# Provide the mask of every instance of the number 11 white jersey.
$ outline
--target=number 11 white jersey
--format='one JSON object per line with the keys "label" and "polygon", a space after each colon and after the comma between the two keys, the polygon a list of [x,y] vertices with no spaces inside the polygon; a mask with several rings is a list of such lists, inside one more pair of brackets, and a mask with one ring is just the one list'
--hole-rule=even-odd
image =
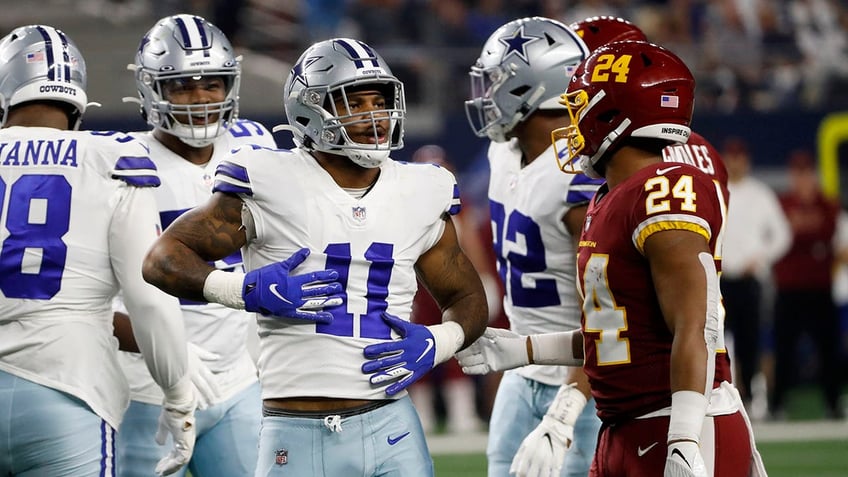
{"label": "number 11 white jersey", "polygon": [[383,310],[408,321],[417,286],[414,263],[442,237],[445,215],[459,212],[459,194],[453,174],[445,169],[429,164],[409,164],[388,160],[381,166],[378,180],[364,197],[357,199],[341,188],[310,154],[300,149],[274,151],[256,148],[243,148],[218,167],[214,190],[239,194],[252,216],[255,234],[243,251],[246,269],[250,270],[285,259],[302,247],[308,247],[312,253],[293,273],[298,274],[326,268],[337,270],[346,295],[343,305],[326,309],[335,317],[331,324],[321,325],[283,318],[263,317],[259,318],[260,354],[258,363],[264,398],[274,398],[318,396],[355,399],[386,399],[384,388],[371,386],[361,367],[365,359],[362,351],[366,345],[393,338],[393,332],[381,318]]}

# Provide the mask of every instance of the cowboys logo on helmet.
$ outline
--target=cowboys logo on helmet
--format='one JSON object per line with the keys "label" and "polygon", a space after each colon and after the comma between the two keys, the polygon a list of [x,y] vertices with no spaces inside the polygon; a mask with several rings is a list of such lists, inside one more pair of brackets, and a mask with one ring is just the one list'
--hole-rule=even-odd
{"label": "cowboys logo on helmet", "polygon": [[487,137],[496,142],[505,142],[515,126],[538,109],[563,109],[558,99],[568,85],[572,73],[589,52],[582,40],[568,27],[557,21],[541,17],[528,17],[509,22],[493,33],[484,44],[481,54],[469,72],[471,80],[471,99],[465,102],[467,118],[476,135],[480,137]]}

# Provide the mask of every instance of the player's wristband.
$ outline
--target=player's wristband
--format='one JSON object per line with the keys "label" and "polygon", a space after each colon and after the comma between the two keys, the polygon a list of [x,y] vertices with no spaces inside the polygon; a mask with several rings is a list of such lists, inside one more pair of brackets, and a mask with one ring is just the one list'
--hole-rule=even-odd
{"label": "player's wristband", "polygon": [[583,363],[582,355],[579,359],[573,356],[572,339],[573,341],[575,331],[535,334],[529,336],[532,348],[532,364],[549,365],[581,366]]}
{"label": "player's wristband", "polygon": [[245,309],[245,303],[243,297],[243,285],[245,274],[238,272],[227,272],[220,270],[213,270],[207,277],[204,283],[203,292],[204,297],[207,301],[221,304],[231,308],[240,309]]}
{"label": "player's wristband", "polygon": [[673,392],[672,397],[671,413],[668,431],[667,442],[682,440],[686,440],[699,442],[700,436],[708,402],[707,397],[703,394],[698,392],[687,390]]}
{"label": "player's wristband", "polygon": [[448,321],[440,324],[428,326],[428,330],[432,333],[434,342],[435,353],[434,358],[434,366],[448,360],[460,349],[465,340],[464,330],[460,324],[454,321]]}

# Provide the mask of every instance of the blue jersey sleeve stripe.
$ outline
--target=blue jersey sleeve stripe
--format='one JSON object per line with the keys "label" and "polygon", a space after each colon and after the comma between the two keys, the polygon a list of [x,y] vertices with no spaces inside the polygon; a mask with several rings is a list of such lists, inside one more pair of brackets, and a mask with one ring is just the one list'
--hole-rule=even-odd
{"label": "blue jersey sleeve stripe", "polygon": [[600,186],[604,183],[604,179],[594,179],[582,174],[576,174],[571,181],[566,196],[566,203],[573,205],[581,205],[590,201]]}
{"label": "blue jersey sleeve stripe", "polygon": [[234,194],[242,194],[250,196],[254,195],[253,194],[252,189],[248,187],[237,185],[224,181],[226,180],[217,179],[214,183],[213,188],[213,192],[222,192]]}
{"label": "blue jersey sleeve stripe", "polygon": [[591,191],[573,190],[569,190],[566,197],[566,202],[569,204],[581,204],[589,202],[594,195],[595,189]]}
{"label": "blue jersey sleeve stripe", "polygon": [[574,185],[594,185],[596,189],[605,182],[604,179],[594,179],[587,176],[583,174],[576,174],[572,179],[571,183],[574,187]]}
{"label": "blue jersey sleeve stripe", "polygon": [[132,186],[141,187],[157,187],[161,185],[161,181],[157,175],[133,175],[113,174],[111,178],[121,180]]}
{"label": "blue jersey sleeve stripe", "polygon": [[228,161],[223,161],[217,168],[213,188],[213,192],[219,191],[228,193],[237,194],[253,195],[249,177],[246,168]]}
{"label": "blue jersey sleeve stripe", "polygon": [[158,187],[161,183],[157,173],[157,169],[151,158],[144,156],[122,156],[117,161],[114,170],[112,174],[112,178],[122,180],[133,186],[142,187]]}
{"label": "blue jersey sleeve stripe", "polygon": [[245,184],[249,184],[250,180],[246,168],[228,161],[224,161],[218,165],[216,169],[216,176],[221,175],[229,177]]}
{"label": "blue jersey sleeve stripe", "polygon": [[115,167],[116,171],[143,170],[150,170],[154,172],[156,171],[156,166],[150,158],[145,156],[122,156],[117,161]]}
{"label": "blue jersey sleeve stripe", "polygon": [[451,206],[449,207],[448,212],[451,215],[455,215],[459,213],[461,209],[461,205],[460,194],[458,184],[455,183],[453,186],[453,193],[451,202]]}

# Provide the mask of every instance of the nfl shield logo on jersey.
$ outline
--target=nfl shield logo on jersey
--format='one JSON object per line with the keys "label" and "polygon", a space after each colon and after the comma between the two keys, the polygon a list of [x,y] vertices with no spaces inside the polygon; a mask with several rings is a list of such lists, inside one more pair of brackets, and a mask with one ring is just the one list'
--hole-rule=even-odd
{"label": "nfl shield logo on jersey", "polygon": [[359,223],[364,223],[366,219],[366,207],[357,206],[352,208],[352,216],[355,221]]}
{"label": "nfl shield logo on jersey", "polygon": [[287,459],[288,451],[285,449],[280,449],[275,451],[275,461],[276,465],[282,465],[287,464]]}

